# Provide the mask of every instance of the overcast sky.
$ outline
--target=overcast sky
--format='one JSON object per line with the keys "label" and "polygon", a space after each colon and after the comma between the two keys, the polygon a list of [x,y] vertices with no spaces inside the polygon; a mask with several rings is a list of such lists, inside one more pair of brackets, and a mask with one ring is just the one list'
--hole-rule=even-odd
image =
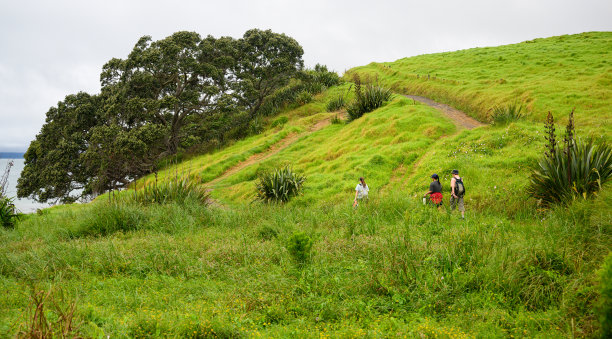
{"label": "overcast sky", "polygon": [[267,1],[123,0],[88,1],[84,0],[0,0],[0,151],[25,151],[43,124],[47,110],[69,94],[84,91],[91,93],[99,93],[99,75],[102,65],[113,57],[125,58],[140,36],[151,35],[156,41],[180,30],[195,31],[203,35],[240,37],[249,28],[268,29],[294,37],[303,47],[306,67],[321,63],[341,73],[350,68],[374,61],[391,61],[407,56],[477,47],[515,43],[535,38],[592,31],[612,31],[612,0],[583,0],[577,1],[549,0],[415,1],[411,0],[395,1],[329,1],[317,0],[305,1],[271,0]]}

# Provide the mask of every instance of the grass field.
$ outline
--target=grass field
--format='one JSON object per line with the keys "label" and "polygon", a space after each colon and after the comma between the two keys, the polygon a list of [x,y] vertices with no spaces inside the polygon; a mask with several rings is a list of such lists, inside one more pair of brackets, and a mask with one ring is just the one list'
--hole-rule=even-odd
{"label": "grass field", "polygon": [[506,46],[470,49],[458,51],[417,56],[384,63],[374,63],[350,70],[345,78],[351,79],[350,73],[357,72],[365,78],[404,93],[422,95],[465,111],[481,121],[488,121],[492,107],[506,105],[517,101],[525,104],[531,121],[543,122],[549,110],[559,118],[565,118],[572,108],[576,108],[578,126],[587,132],[612,138],[612,125],[608,122],[612,117],[612,32],[590,32],[580,34],[533,40]]}
{"label": "grass field", "polygon": [[[105,196],[86,206],[61,206],[26,218],[13,230],[0,230],[0,337],[9,337],[23,329],[34,307],[30,299],[33,290],[54,291],[46,304],[51,323],[59,319],[51,301],[64,308],[74,303],[78,332],[88,337],[320,337],[424,338],[595,337],[600,329],[595,308],[600,294],[597,272],[612,247],[612,193],[608,184],[598,198],[544,211],[525,192],[531,170],[544,148],[542,117],[550,109],[561,119],[576,105],[577,135],[610,139],[610,98],[612,69],[607,62],[612,46],[612,33],[586,33],[505,46],[428,55],[356,68],[350,71],[401,93],[424,95],[463,109],[485,122],[490,108],[519,100],[527,106],[530,114],[514,123],[463,129],[436,109],[397,95],[385,106],[350,123],[330,123],[340,112],[325,112],[325,103],[349,89],[349,83],[328,90],[310,103],[269,118],[267,130],[213,153],[198,156],[158,172],[157,181],[162,183],[185,177],[208,188],[218,205],[207,208],[194,201],[164,204],[109,203]],[[308,177],[303,195],[282,206],[254,203],[255,180],[260,172],[287,164]],[[466,183],[466,221],[448,209],[450,170],[458,168]],[[434,172],[440,174],[445,194],[445,207],[441,212],[420,203]],[[288,249],[295,234],[308,237],[314,244],[306,262],[298,262]],[[351,206],[358,177],[363,175],[371,188],[370,199],[355,211]],[[137,183],[141,187],[157,180],[151,175]]]}

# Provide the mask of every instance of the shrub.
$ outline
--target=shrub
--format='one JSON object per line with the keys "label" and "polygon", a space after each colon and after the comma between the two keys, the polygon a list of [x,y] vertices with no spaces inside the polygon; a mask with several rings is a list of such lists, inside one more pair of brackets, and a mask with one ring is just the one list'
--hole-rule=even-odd
{"label": "shrub", "polygon": [[339,115],[335,115],[335,116],[331,118],[330,122],[332,123],[330,124],[340,124],[344,121],[337,116]]}
{"label": "shrub", "polygon": [[327,87],[331,87],[340,84],[340,78],[336,72],[329,71],[325,65],[317,64],[314,69],[313,75],[315,83],[321,84]]}
{"label": "shrub", "polygon": [[199,186],[195,182],[184,179],[177,179],[172,181],[158,184],[149,184],[140,189],[136,189],[132,192],[126,192],[121,198],[126,202],[136,202],[142,204],[153,204],[151,203],[163,204],[172,202],[183,203],[187,201],[195,201],[207,205],[209,202],[209,194],[204,187]]}
{"label": "shrub", "polygon": [[259,237],[263,240],[270,240],[277,237],[279,232],[275,229],[269,226],[263,226],[258,232]]}
{"label": "shrub", "polygon": [[250,121],[248,128],[248,134],[250,135],[254,135],[259,134],[264,131],[264,127],[265,127],[261,118],[257,117]]}
{"label": "shrub", "polygon": [[610,252],[605,259],[603,266],[599,273],[601,290],[600,294],[600,298],[597,309],[599,315],[599,319],[601,327],[601,338],[612,338],[612,252]]}
{"label": "shrub", "polygon": [[540,159],[537,168],[533,171],[527,192],[546,206],[557,203],[568,202],[577,198],[582,198],[586,199],[596,194],[606,182],[612,178],[612,149],[607,143],[597,144],[591,139],[585,142],[578,140],[568,147],[569,151],[555,148],[553,156],[545,156]]}
{"label": "shrub", "polygon": [[302,265],[306,263],[310,257],[313,242],[312,242],[311,238],[304,233],[295,233],[288,241],[287,248],[294,261],[299,265]]}
{"label": "shrub", "polygon": [[299,92],[296,98],[296,102],[300,105],[304,105],[311,102],[313,100],[312,96],[313,95],[308,92],[309,91],[303,90]]}
{"label": "shrub", "polygon": [[260,175],[256,184],[257,195],[257,199],[266,202],[287,202],[292,197],[297,195],[301,192],[305,178],[303,175],[296,173],[288,166],[271,172],[265,172]]}
{"label": "shrub", "polygon": [[364,91],[361,91],[361,87],[356,84],[355,88],[356,92],[355,98],[347,108],[347,112],[349,116],[349,120],[354,120],[359,118],[364,114],[372,111],[382,106],[393,97],[391,90],[372,85],[367,85]]}
{"label": "shrub", "polygon": [[326,108],[328,112],[332,112],[337,111],[345,107],[346,103],[345,96],[342,94],[336,97],[331,99],[327,104]]}
{"label": "shrub", "polygon": [[0,196],[0,223],[3,227],[7,228],[11,228],[15,226],[16,221],[22,216],[17,211],[15,207],[11,198],[3,197]]}
{"label": "shrub", "polygon": [[288,117],[284,116],[280,116],[271,123],[271,127],[275,127],[284,125],[285,124],[289,121]]}
{"label": "shrub", "polygon": [[491,117],[493,124],[500,125],[506,124],[515,121],[519,120],[523,115],[523,105],[517,102],[504,106],[499,106],[494,108]]}

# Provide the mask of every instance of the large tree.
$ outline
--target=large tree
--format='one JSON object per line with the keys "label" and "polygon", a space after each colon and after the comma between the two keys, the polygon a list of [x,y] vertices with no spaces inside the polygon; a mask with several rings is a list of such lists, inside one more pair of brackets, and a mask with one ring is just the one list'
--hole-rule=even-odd
{"label": "large tree", "polygon": [[65,202],[73,201],[84,194],[94,194],[126,185],[130,181],[154,170],[161,159],[183,148],[211,139],[237,138],[244,135],[245,128],[256,115],[262,104],[273,93],[287,84],[297,71],[302,69],[302,49],[294,39],[270,31],[250,30],[240,39],[207,37],[203,39],[195,32],[178,32],[162,40],[154,41],[148,36],[141,37],[126,59],[112,59],[104,65],[100,78],[102,87],[101,94],[92,96],[82,92],[68,97],[49,110],[46,122],[37,138],[31,144],[25,156],[26,164],[18,184],[18,196],[28,196],[42,202],[55,199]]}
{"label": "large tree", "polygon": [[149,36],[142,36],[126,60],[113,59],[104,66],[101,78],[103,89],[113,93],[110,97],[112,101],[109,106],[109,113],[126,125],[140,125],[148,123],[160,124],[167,127],[166,146],[166,154],[173,154],[177,152],[181,141],[181,131],[191,116],[205,114],[214,110],[217,99],[225,93],[226,70],[234,63],[231,54],[224,49],[229,48],[227,39],[218,40],[210,36],[203,39],[195,32],[178,32],[162,40],[152,42]]}
{"label": "large tree", "polygon": [[50,108],[46,116],[46,121],[36,139],[32,141],[25,155],[25,166],[18,181],[17,190],[18,197],[29,197],[40,202],[58,199],[63,202],[71,202],[80,197],[87,188],[92,176],[82,161],[82,156],[89,146],[88,142],[92,127],[98,125],[100,121],[99,109],[100,105],[100,97],[80,92],[77,94],[69,95],[55,107]]}
{"label": "large tree", "polygon": [[249,111],[251,118],[255,117],[264,101],[277,90],[288,84],[290,79],[303,67],[303,50],[297,41],[290,37],[267,30],[252,29],[246,32],[238,42],[236,62],[234,70],[237,82],[236,91],[240,103]]}

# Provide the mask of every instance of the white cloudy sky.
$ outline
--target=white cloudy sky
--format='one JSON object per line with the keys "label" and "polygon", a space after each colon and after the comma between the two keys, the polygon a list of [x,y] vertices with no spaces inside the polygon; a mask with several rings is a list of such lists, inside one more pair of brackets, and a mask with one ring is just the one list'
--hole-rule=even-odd
{"label": "white cloudy sky", "polygon": [[303,47],[306,66],[322,63],[341,73],[352,67],[375,61],[392,61],[406,56],[484,46],[492,46],[519,42],[535,38],[592,31],[612,31],[612,0],[504,0],[458,0],[418,1],[411,0],[295,1],[268,0],[264,1],[120,0],[0,0],[0,151],[24,151],[44,123],[46,111],[67,95],[78,91],[99,92],[99,73],[103,64],[112,57],[125,58],[138,38],[147,34],[158,40],[180,30],[195,31],[203,35],[240,37],[249,28],[268,29],[294,37]]}

